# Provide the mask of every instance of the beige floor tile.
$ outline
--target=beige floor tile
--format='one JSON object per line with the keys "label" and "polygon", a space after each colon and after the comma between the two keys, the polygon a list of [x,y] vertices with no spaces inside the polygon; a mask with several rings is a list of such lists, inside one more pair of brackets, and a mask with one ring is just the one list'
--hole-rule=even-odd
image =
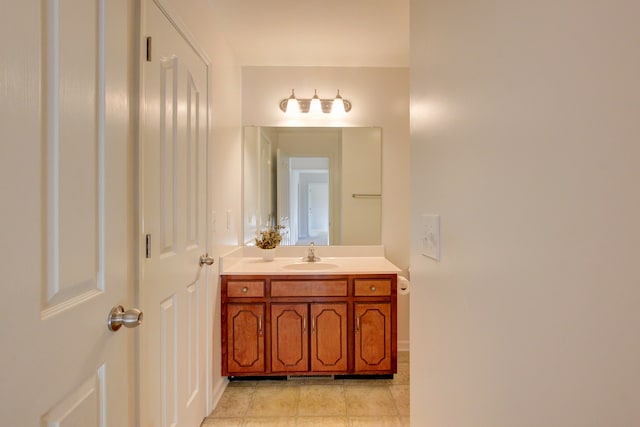
{"label": "beige floor tile", "polygon": [[220,401],[210,417],[240,417],[244,416],[251,403],[255,388],[241,387],[228,387],[224,392]]}
{"label": "beige floor tile", "polygon": [[230,381],[228,385],[228,387],[254,387],[257,385],[258,381],[247,381],[244,380],[240,381]]}
{"label": "beige floor tile", "polygon": [[348,421],[347,417],[326,417],[322,416],[320,417],[297,417],[296,427],[348,427]]}
{"label": "beige floor tile", "polygon": [[259,387],[295,387],[299,386],[303,383],[301,382],[296,381],[280,380],[261,380],[256,382],[256,386]]}
{"label": "beige floor tile", "polygon": [[300,388],[300,395],[297,416],[325,416],[346,415],[346,403],[342,385],[306,385]]}
{"label": "beige floor tile", "polygon": [[243,418],[206,418],[200,427],[241,427]]}
{"label": "beige floor tile", "polygon": [[300,386],[292,386],[288,387],[276,386],[257,386],[253,395],[253,400],[250,407],[247,412],[247,416],[256,417],[261,417],[278,416],[282,417],[287,416],[291,417],[296,415],[296,411],[298,404],[300,390]]}
{"label": "beige floor tile", "polygon": [[345,380],[338,379],[338,380],[331,378],[322,378],[320,379],[308,378],[304,380],[304,384],[313,385],[342,385],[344,381]]}
{"label": "beige floor tile", "polygon": [[398,363],[409,363],[410,361],[410,352],[406,351],[398,351],[397,355],[397,359]]}
{"label": "beige floor tile", "polygon": [[399,415],[404,416],[410,415],[410,386],[406,385],[399,385],[395,386],[390,386],[389,389],[393,397],[395,405]]}
{"label": "beige floor tile", "polygon": [[293,417],[249,417],[244,420],[242,427],[296,427],[296,419]]}
{"label": "beige floor tile", "polygon": [[345,386],[344,388],[347,406],[347,414],[350,416],[371,416],[398,415],[390,392],[388,387],[356,386],[349,387]]}
{"label": "beige floor tile", "polygon": [[372,417],[349,417],[349,427],[402,427],[402,424],[400,418],[396,416],[392,416]]}
{"label": "beige floor tile", "polygon": [[344,381],[344,386],[371,386],[373,387],[378,386],[387,386],[392,384],[393,380],[389,379],[348,379]]}
{"label": "beige floor tile", "polygon": [[398,372],[394,375],[394,379],[390,383],[394,385],[410,385],[410,365],[407,363],[398,363]]}
{"label": "beige floor tile", "polygon": [[289,426],[317,427],[410,427],[409,397],[410,369],[408,352],[398,352],[398,371],[393,380],[338,380],[303,378],[285,381],[279,380],[255,381],[234,381],[230,382],[214,412],[203,421],[202,427]]}

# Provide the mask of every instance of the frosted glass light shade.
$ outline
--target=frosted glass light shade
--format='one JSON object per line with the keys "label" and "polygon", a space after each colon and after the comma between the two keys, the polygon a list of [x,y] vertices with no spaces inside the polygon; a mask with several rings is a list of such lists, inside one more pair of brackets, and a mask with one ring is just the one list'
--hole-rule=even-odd
{"label": "frosted glass light shade", "polygon": [[297,100],[295,99],[289,99],[287,103],[286,112],[286,114],[299,114],[300,112],[299,104]]}
{"label": "frosted glass light shade", "polygon": [[292,93],[291,95],[287,100],[286,108],[285,113],[288,114],[299,114],[300,112],[300,108],[299,103],[295,96],[294,90],[292,88]]}
{"label": "frosted glass light shade", "polygon": [[310,102],[309,113],[312,114],[322,114],[322,108],[321,101],[317,94],[317,90]]}
{"label": "frosted glass light shade", "polygon": [[345,104],[343,98],[340,96],[339,89],[336,98],[333,100],[332,107],[331,111],[332,115],[345,115],[346,113]]}

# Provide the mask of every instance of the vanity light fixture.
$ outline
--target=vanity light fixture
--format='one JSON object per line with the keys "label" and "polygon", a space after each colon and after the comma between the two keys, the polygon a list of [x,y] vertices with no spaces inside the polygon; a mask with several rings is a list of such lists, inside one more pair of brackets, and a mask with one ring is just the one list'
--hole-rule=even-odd
{"label": "vanity light fixture", "polygon": [[324,113],[326,114],[330,113],[334,115],[339,115],[344,114],[350,111],[352,106],[351,102],[349,100],[342,98],[339,91],[334,99],[323,99],[318,96],[316,90],[313,97],[309,99],[300,98],[296,98],[294,90],[292,90],[291,96],[280,101],[279,106],[282,111],[287,114],[307,113],[316,114]]}

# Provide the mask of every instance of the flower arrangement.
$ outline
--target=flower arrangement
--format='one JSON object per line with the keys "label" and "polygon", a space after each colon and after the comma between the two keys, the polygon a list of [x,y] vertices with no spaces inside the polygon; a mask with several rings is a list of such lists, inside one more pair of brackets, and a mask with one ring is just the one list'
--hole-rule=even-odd
{"label": "flower arrangement", "polygon": [[276,247],[282,240],[282,236],[279,231],[285,227],[281,225],[269,226],[268,228],[260,232],[259,235],[255,239],[256,246],[262,249],[272,249]]}

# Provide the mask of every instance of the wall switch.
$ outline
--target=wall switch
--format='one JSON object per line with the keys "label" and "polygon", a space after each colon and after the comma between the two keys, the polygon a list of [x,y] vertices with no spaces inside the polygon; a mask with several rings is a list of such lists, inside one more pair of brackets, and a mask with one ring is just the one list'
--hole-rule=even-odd
{"label": "wall switch", "polygon": [[422,255],[438,261],[440,260],[440,215],[424,214],[421,216],[422,220],[422,228],[421,241]]}

